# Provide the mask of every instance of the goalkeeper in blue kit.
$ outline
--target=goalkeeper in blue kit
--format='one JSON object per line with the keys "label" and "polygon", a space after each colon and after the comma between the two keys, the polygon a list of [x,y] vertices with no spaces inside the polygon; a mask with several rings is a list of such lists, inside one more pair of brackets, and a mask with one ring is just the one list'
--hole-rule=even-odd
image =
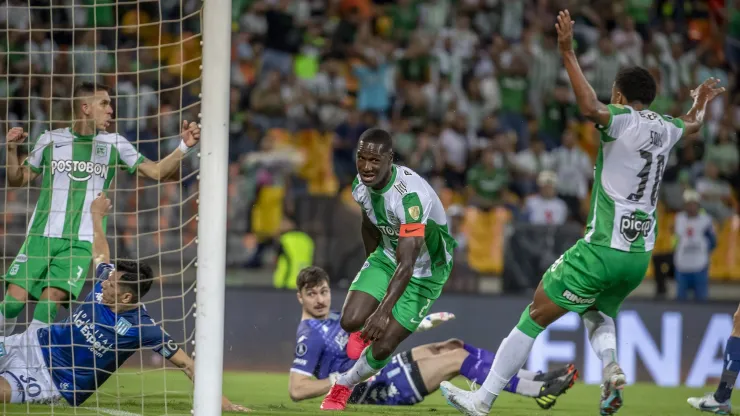
{"label": "goalkeeper in blue kit", "polygon": [[[111,207],[111,202],[102,193],[91,204],[94,237],[92,246],[96,281],[93,289],[67,319],[49,326],[32,326],[24,333],[0,338],[0,401],[15,403],[53,403],[63,399],[72,406],[80,406],[133,354],[142,349],[152,349],[181,369],[192,381],[194,374],[194,362],[149,315],[147,309],[139,300],[152,288],[153,270],[146,264],[133,261],[119,261],[115,266],[110,263],[109,249],[102,222]],[[245,407],[233,404],[224,397],[221,404],[224,411],[249,411]]]}

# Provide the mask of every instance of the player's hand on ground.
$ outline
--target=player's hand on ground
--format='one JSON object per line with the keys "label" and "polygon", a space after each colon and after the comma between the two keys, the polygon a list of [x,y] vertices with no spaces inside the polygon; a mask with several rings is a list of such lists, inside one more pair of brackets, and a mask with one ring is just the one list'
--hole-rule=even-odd
{"label": "player's hand on ground", "polygon": [[104,193],[99,193],[97,197],[91,204],[90,210],[92,215],[97,216],[101,218],[107,216],[113,206],[111,202]]}
{"label": "player's hand on ground", "polygon": [[370,341],[375,341],[381,338],[384,333],[386,328],[389,323],[391,313],[383,311],[379,308],[366,320],[366,322],[361,334],[362,339]]}
{"label": "player's hand on ground", "polygon": [[573,26],[575,22],[572,20],[568,10],[564,10],[559,12],[556,25],[555,25],[558,36],[558,44],[561,52],[568,52],[572,50],[573,40]]}
{"label": "player's hand on ground", "polygon": [[28,134],[23,131],[23,128],[19,127],[14,127],[9,130],[6,134],[6,142],[9,147],[14,148],[21,143],[27,138]]}
{"label": "player's hand on ground", "polygon": [[725,92],[725,87],[716,87],[720,82],[720,80],[713,77],[710,77],[695,89],[691,91],[690,96],[696,101],[705,103],[710,101],[719,95]]}
{"label": "player's hand on ground", "polygon": [[445,322],[455,319],[455,315],[451,313],[447,312],[438,312],[427,315],[421,322],[417,328],[416,332],[423,332],[436,327],[440,325]]}
{"label": "player's hand on ground", "polygon": [[199,142],[200,138],[200,128],[198,124],[194,122],[187,123],[189,122],[184,119],[182,126],[181,137],[184,142],[186,146],[191,147],[195,146]]}

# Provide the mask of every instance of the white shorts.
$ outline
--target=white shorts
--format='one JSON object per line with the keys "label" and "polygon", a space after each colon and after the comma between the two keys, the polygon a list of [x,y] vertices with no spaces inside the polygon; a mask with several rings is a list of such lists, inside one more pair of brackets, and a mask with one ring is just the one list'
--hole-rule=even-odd
{"label": "white shorts", "polygon": [[0,337],[0,376],[9,382],[12,392],[11,403],[49,403],[59,401],[61,397],[52,379],[42,354],[37,335],[38,327],[19,334],[6,337]]}

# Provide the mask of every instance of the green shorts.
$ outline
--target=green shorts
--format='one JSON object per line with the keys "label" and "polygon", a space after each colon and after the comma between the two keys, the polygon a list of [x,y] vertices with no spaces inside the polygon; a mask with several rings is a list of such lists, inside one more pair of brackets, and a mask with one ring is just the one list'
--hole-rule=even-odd
{"label": "green shorts", "polygon": [[[432,276],[422,278],[412,277],[404,292],[392,309],[392,315],[402,326],[411,332],[415,331],[421,321],[428,313],[435,300],[440,296],[442,289],[448,278],[451,270],[451,264],[433,270]],[[388,286],[397,266],[383,253],[381,248],[370,255],[348,290],[365,292],[381,302],[386,294]]]}
{"label": "green shorts", "polygon": [[556,304],[567,310],[581,314],[593,307],[615,319],[624,299],[644,280],[651,258],[652,252],[637,253],[621,251],[607,247],[590,244],[581,239],[561,256],[543,275],[542,282],[545,293]]}
{"label": "green shorts", "polygon": [[28,236],[17,256],[11,264],[4,278],[7,283],[11,283],[21,287],[28,292],[31,298],[38,300],[45,288],[50,287],[61,289],[69,293],[72,301],[77,299],[84,285],[85,281],[92,258],[92,246],[90,242],[38,236]]}

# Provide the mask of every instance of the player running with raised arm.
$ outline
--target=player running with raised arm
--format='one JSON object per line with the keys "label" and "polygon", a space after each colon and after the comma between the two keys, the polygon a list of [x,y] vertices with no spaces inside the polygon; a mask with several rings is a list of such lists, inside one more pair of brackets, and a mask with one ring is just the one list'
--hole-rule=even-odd
{"label": "player running with raised arm", "polygon": [[694,408],[706,412],[722,415],[728,415],[732,414],[731,398],[732,392],[737,380],[740,369],[740,304],[733,317],[733,327],[732,332],[727,342],[724,354],[724,363],[718,387],[714,393],[709,393],[702,397],[691,397],[686,401]]}
{"label": "player running with raised arm", "polygon": [[[93,289],[79,306],[64,320],[49,326],[31,327],[24,333],[0,338],[0,345],[5,346],[0,359],[0,401],[14,403],[52,403],[62,398],[72,406],[80,406],[133,354],[142,349],[152,349],[181,369],[192,381],[194,374],[194,362],[149,315],[145,306],[138,301],[148,293],[154,279],[152,271],[148,264],[132,261],[118,261],[115,266],[110,263],[110,253],[104,229],[104,219],[111,207],[111,202],[102,193],[89,208],[94,236],[92,247],[95,263],[96,282]],[[224,397],[221,405],[224,411],[249,411],[245,407],[233,404]]]}
{"label": "player running with raised arm", "polygon": [[60,304],[77,298],[83,286],[91,262],[93,237],[90,204],[97,194],[108,189],[118,168],[156,180],[162,180],[176,174],[188,149],[196,145],[200,137],[200,129],[196,123],[183,122],[180,147],[159,162],[147,161],[127,139],[116,133],[108,133],[107,129],[111,126],[113,110],[108,86],[86,82],[74,87],[74,120],[70,127],[45,132],[38,139],[28,157],[21,164],[16,147],[28,136],[19,128],[12,128],[7,135],[7,182],[10,187],[24,187],[42,175],[40,194],[29,224],[25,242],[4,276],[7,287],[4,299],[0,305],[0,335],[12,334],[16,321],[29,298],[39,301],[34,312],[33,321],[38,324],[47,324],[54,321]]}
{"label": "player running with raised arm", "polygon": [[343,410],[355,386],[379,372],[392,358],[393,353],[401,342],[414,332],[440,294],[452,268],[453,252],[456,242],[449,234],[444,207],[431,186],[415,172],[405,167],[393,165],[392,135],[382,129],[372,128],[364,132],[360,137],[357,150],[357,176],[352,186],[353,197],[363,210],[362,233],[367,259],[351,285],[342,312],[340,321],[342,329],[351,334],[347,346],[347,356],[357,360],[353,367],[340,376],[320,407],[326,410]]}
{"label": "player running with raised arm", "polygon": [[642,282],[649,264],[656,237],[656,208],[659,187],[671,148],[683,137],[699,132],[707,103],[725,90],[716,87],[717,81],[712,78],[693,91],[694,105],[686,115],[676,119],[647,110],[656,96],[656,83],[647,70],[637,67],[620,70],[614,83],[610,105],[602,104],[583,75],[572,47],[573,23],[567,10],[557,16],[558,42],[580,111],[587,118],[596,123],[602,135],[597,161],[586,234],[545,272],[531,303],[522,314],[518,324],[501,344],[488,377],[477,392],[469,392],[443,382],[440,389],[450,404],[466,415],[487,415],[501,391],[527,360],[536,338],[546,327],[569,311],[580,314],[588,331],[590,343],[604,366],[600,411],[602,415],[614,414],[623,404],[622,390],[627,380],[617,361],[615,318],[624,299]]}
{"label": "player running with raised arm", "polygon": [[[356,361],[348,358],[345,351],[348,335],[339,325],[339,314],[331,311],[331,296],[328,273],[317,267],[307,267],[300,272],[297,279],[297,296],[302,308],[301,322],[298,327],[295,354],[291,370],[288,391],[292,400],[297,401],[308,399],[326,394],[341,373],[352,367]],[[395,355],[390,363],[375,376],[355,386],[348,402],[356,404],[391,405],[411,405],[421,402],[424,398],[438,389],[440,382],[462,375],[473,383],[480,383],[488,373],[494,354],[454,339],[444,342],[423,345]],[[506,391],[533,398],[541,408],[547,409],[555,405],[557,398],[572,386],[579,374],[572,364],[548,373],[537,373],[521,370],[506,387]],[[449,313],[434,313],[423,319],[416,332],[426,331],[455,317]]]}

